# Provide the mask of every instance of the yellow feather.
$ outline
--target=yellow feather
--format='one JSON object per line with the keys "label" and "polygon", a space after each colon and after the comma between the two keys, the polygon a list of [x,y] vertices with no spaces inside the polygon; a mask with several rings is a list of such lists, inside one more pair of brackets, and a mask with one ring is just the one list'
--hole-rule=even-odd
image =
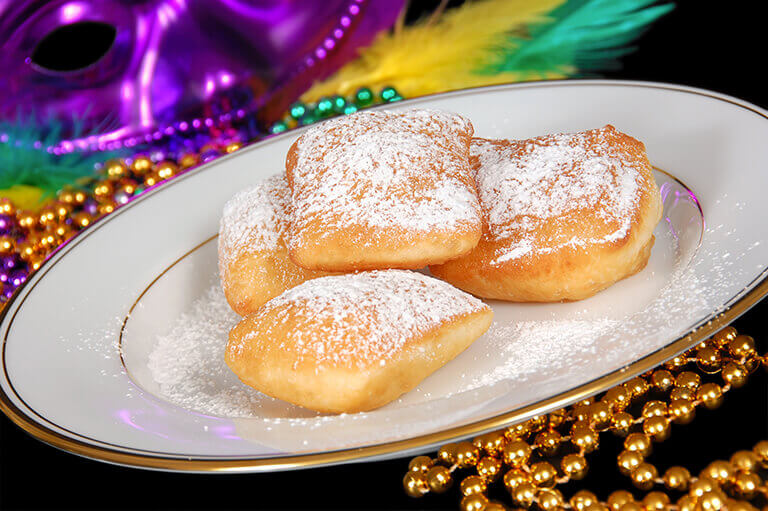
{"label": "yellow feather", "polygon": [[25,185],[15,185],[9,188],[0,190],[0,197],[7,198],[11,200],[18,209],[28,209],[35,210],[39,208],[42,203],[41,200],[43,196],[43,190],[36,187]]}
{"label": "yellow feather", "polygon": [[[545,15],[566,0],[483,0],[475,2],[469,2],[458,8],[447,11],[435,22],[422,21],[397,32],[380,34],[370,46],[362,50],[359,58],[349,63],[328,79],[316,84],[300,98],[304,102],[313,102],[324,96],[336,94],[350,96],[360,87],[370,87],[375,90],[392,85],[405,97],[413,97],[436,92],[519,80],[523,77],[515,73],[503,73],[495,75],[474,74],[475,70],[485,67],[494,61],[496,49],[510,47],[510,34],[523,35],[526,25],[544,20]],[[561,78],[565,76],[562,72],[555,72],[539,78]]]}

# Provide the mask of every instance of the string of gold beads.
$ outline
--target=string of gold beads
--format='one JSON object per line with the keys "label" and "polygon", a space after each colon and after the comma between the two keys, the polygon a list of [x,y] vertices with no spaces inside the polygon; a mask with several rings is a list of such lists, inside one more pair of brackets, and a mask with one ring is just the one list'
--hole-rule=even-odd
{"label": "string of gold beads", "polygon": [[[449,491],[458,473],[464,475],[459,485],[460,509],[467,511],[493,511],[508,508],[506,503],[488,500],[488,488],[501,481],[514,508],[525,509],[533,506],[544,511],[574,510],[579,511],[716,511],[723,509],[739,511],[756,509],[749,500],[762,496],[768,497],[768,487],[756,470],[768,467],[768,441],[759,442],[752,451],[738,451],[727,461],[714,461],[695,477],[683,466],[672,466],[662,473],[647,460],[655,445],[669,438],[673,426],[691,423],[698,407],[713,409],[721,405],[726,393],[745,384],[749,374],[762,365],[768,365],[768,357],[758,355],[753,339],[727,327],[682,355],[649,372],[611,389],[598,398],[586,399],[570,407],[465,441],[441,446],[435,458],[420,456],[413,459],[403,480],[404,492],[413,497]],[[635,487],[648,492],[640,501],[624,489],[614,492],[603,502],[591,492],[582,489],[567,499],[556,486],[585,477],[588,470],[587,455],[599,447],[600,436],[609,432],[624,438],[623,449],[617,456],[617,466]],[[674,502],[669,492],[682,493]]]}

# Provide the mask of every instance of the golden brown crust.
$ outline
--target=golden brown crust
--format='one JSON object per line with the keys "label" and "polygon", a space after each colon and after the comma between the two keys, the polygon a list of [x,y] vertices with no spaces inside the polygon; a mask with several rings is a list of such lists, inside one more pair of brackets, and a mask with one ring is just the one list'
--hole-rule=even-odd
{"label": "golden brown crust", "polygon": [[[512,214],[505,218],[506,225],[490,225],[489,217],[493,204],[483,203],[482,178],[478,175],[478,184],[484,215],[483,236],[475,249],[469,255],[429,268],[433,274],[475,295],[487,298],[525,302],[546,302],[587,298],[618,281],[639,271],[646,265],[653,242],[653,231],[661,216],[661,199],[642,143],[608,126],[602,129],[584,132],[576,142],[605,157],[600,163],[620,162],[622,172],[635,173],[637,188],[634,199],[625,215],[610,215],[607,211],[616,191],[616,169],[605,174],[606,182],[595,188],[595,201],[584,201],[589,207],[564,207],[557,215],[528,218],[523,222]],[[524,158],[531,152],[532,142],[544,146],[557,143],[550,137],[541,137],[532,141],[496,141],[477,139],[477,143],[512,160]],[[584,161],[573,161],[570,166],[553,169],[569,179],[584,170]],[[535,187],[536,196],[526,196],[528,201],[558,199],[547,195],[553,191],[547,188],[546,180],[542,180],[542,187]],[[522,206],[510,212],[536,210]],[[474,163],[479,173],[481,163],[478,158]],[[632,182],[626,181],[624,185],[628,191]],[[487,181],[498,185],[496,180]]]}
{"label": "golden brown crust", "polygon": [[414,269],[449,260],[467,253],[476,245],[481,233],[481,217],[469,161],[469,145],[472,134],[471,124],[461,117],[443,112],[423,111],[390,112],[378,111],[360,113],[324,123],[306,133],[291,146],[286,159],[286,177],[292,190],[293,214],[290,227],[289,255],[296,264],[306,268],[330,271],[346,271],[385,268]]}
{"label": "golden brown crust", "polygon": [[[235,374],[245,383],[268,395],[321,412],[348,413],[369,410],[384,405],[415,387],[420,381],[460,353],[487,330],[492,320],[492,310],[478,300],[444,283],[420,274],[396,270],[329,277],[310,281],[280,296],[244,319],[231,331],[226,352],[226,362]],[[429,307],[429,311],[417,309],[421,305]]]}

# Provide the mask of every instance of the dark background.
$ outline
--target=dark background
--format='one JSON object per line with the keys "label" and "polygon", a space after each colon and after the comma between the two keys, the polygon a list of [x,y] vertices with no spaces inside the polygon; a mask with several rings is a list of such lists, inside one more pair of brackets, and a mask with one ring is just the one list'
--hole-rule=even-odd
{"label": "dark background", "polygon": [[[431,495],[419,500],[408,499],[401,490],[401,480],[410,458],[374,463],[365,463],[274,474],[234,475],[195,475],[154,472],[118,467],[84,459],[52,448],[31,438],[0,414],[0,510],[84,509],[159,509],[458,509],[459,494],[456,488],[443,495]],[[768,89],[762,76],[765,23],[763,17],[749,9],[757,3],[680,0],[675,10],[657,22],[635,45],[638,50],[622,60],[622,69],[601,75],[610,78],[644,80],[684,84],[723,92],[768,108]],[[736,450],[747,449],[763,438],[768,438],[768,418],[766,376],[759,370],[745,387],[728,393],[724,405],[716,411],[701,410],[691,426],[674,426],[671,440],[657,446],[650,460],[662,471],[671,464],[682,464],[695,473],[712,460],[726,458]],[[615,460],[621,445],[612,435],[603,435],[601,449],[589,456],[590,472],[586,480],[563,488],[566,496],[582,486],[594,491],[603,499],[612,490],[629,487],[628,480],[617,472]],[[759,304],[734,324],[739,331],[756,337],[760,350],[767,348],[760,342],[767,332],[764,320],[768,304]],[[409,19],[429,10],[436,2],[413,2]]]}

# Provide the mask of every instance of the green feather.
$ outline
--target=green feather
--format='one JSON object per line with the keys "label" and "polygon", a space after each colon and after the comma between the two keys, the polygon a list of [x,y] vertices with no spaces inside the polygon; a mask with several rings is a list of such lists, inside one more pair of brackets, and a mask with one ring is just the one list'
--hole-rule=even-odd
{"label": "green feather", "polygon": [[[45,196],[50,196],[66,185],[75,184],[79,179],[93,175],[99,163],[117,156],[117,153],[75,151],[67,154],[55,155],[46,151],[45,147],[54,146],[63,140],[62,134],[63,126],[59,121],[49,121],[43,126],[38,125],[31,117],[24,118],[19,114],[17,121],[13,123],[0,120],[0,189],[6,189],[16,185],[26,185],[42,189]],[[72,138],[84,137],[81,121],[76,118],[73,123]],[[35,148],[35,141],[41,143]]]}
{"label": "green feather", "polygon": [[653,5],[657,0],[568,0],[553,11],[543,23],[529,27],[529,38],[513,36],[507,51],[502,51],[497,61],[479,72],[483,73],[516,72],[540,75],[550,72],[587,71],[603,70],[617,67],[618,58],[632,51],[627,45],[635,39],[653,22],[674,8],[673,4]]}

